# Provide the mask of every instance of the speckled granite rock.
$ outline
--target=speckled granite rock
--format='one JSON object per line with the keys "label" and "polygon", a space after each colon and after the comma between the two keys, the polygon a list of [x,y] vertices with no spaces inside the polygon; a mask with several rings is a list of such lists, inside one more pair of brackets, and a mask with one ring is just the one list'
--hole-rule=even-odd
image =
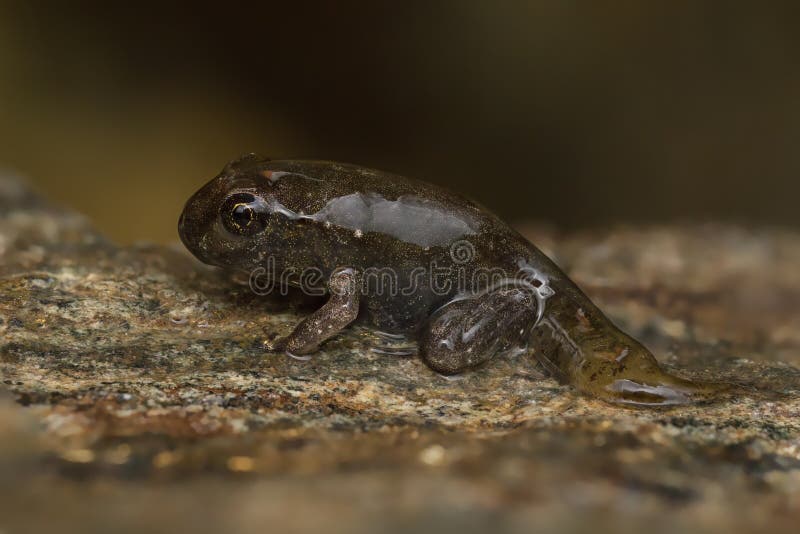
{"label": "speckled granite rock", "polygon": [[578,395],[543,375],[530,358],[502,359],[457,381],[443,380],[414,358],[378,354],[372,333],[356,329],[326,345],[323,353],[306,363],[261,352],[262,328],[286,332],[308,305],[300,299],[258,298],[230,276],[204,268],[177,247],[118,247],[99,236],[82,216],[47,205],[16,179],[5,176],[0,181],[0,368],[5,391],[0,402],[0,532],[57,530],[66,532],[194,529],[199,532],[292,530],[305,527],[347,532],[421,530],[430,532],[549,529],[630,532],[714,531],[795,530],[800,514],[800,233],[773,229],[755,230],[716,225],[616,229],[566,236],[534,227],[524,231],[557,260],[615,320],[645,341],[668,366],[687,376],[723,379],[745,385],[750,393],[715,405],[651,411],[620,409]]}

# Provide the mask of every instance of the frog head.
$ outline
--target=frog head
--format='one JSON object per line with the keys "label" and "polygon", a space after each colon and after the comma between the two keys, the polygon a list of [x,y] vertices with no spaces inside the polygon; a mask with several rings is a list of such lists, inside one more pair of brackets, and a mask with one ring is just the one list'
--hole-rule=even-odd
{"label": "frog head", "polygon": [[297,233],[303,231],[301,222],[302,216],[285,207],[287,190],[297,195],[298,185],[288,188],[276,185],[279,177],[290,173],[273,170],[270,160],[253,154],[248,154],[230,163],[214,178],[197,191],[187,202],[178,222],[178,232],[185,246],[201,261],[215,266],[247,270],[264,263],[266,258],[271,255],[283,258],[301,249],[302,236]]}

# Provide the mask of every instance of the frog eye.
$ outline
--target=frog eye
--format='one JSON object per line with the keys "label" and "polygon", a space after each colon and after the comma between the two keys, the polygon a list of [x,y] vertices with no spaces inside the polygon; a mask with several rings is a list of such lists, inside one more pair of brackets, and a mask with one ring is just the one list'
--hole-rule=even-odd
{"label": "frog eye", "polygon": [[249,193],[236,193],[227,197],[223,203],[220,212],[222,222],[226,229],[233,234],[246,236],[255,234],[263,230],[266,224],[266,216],[267,212],[265,202],[261,198]]}

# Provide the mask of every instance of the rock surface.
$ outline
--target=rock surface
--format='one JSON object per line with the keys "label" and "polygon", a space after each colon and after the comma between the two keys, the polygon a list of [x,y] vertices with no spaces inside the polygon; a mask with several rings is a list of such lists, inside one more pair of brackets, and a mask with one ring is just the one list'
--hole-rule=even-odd
{"label": "rock surface", "polygon": [[711,225],[611,229],[565,236],[537,226],[522,231],[552,255],[610,316],[653,349],[666,366],[686,376],[727,380],[744,385],[750,393],[715,404],[660,410],[623,410],[579,395],[543,375],[530,357],[503,358],[458,380],[444,380],[415,358],[377,353],[375,334],[356,328],[330,342],[309,362],[266,354],[260,349],[263,330],[287,332],[310,305],[299,298],[256,297],[242,282],[200,265],[179,248],[143,246],[122,249],[100,236],[82,216],[48,205],[16,178],[0,177],[0,378],[0,532],[72,531],[291,531],[305,527],[346,532],[420,530],[429,532],[548,529],[629,532],[716,531],[796,530],[800,510],[800,233],[783,230]]}

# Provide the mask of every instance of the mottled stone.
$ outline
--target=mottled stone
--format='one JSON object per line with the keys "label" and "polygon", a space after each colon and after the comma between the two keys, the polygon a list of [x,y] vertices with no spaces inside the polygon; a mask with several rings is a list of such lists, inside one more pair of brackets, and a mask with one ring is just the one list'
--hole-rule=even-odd
{"label": "mottled stone", "polygon": [[158,529],[278,531],[301,527],[350,532],[415,528],[428,531],[543,528],[632,531],[709,531],[794,530],[800,517],[800,234],[789,230],[697,225],[607,229],[565,236],[535,225],[522,230],[557,260],[614,320],[645,342],[671,370],[688,377],[736,382],[748,392],[716,404],[647,411],[623,409],[581,396],[544,375],[530,356],[505,357],[456,381],[443,379],[414,357],[391,356],[372,351],[379,340],[367,330],[353,329],[325,345],[322,352],[307,362],[262,352],[263,330],[286,333],[313,304],[297,296],[255,296],[241,280],[198,264],[179,247],[119,247],[100,236],[82,216],[48,205],[15,178],[0,178],[0,372],[6,392],[0,399],[0,532],[26,530],[88,531]]}

